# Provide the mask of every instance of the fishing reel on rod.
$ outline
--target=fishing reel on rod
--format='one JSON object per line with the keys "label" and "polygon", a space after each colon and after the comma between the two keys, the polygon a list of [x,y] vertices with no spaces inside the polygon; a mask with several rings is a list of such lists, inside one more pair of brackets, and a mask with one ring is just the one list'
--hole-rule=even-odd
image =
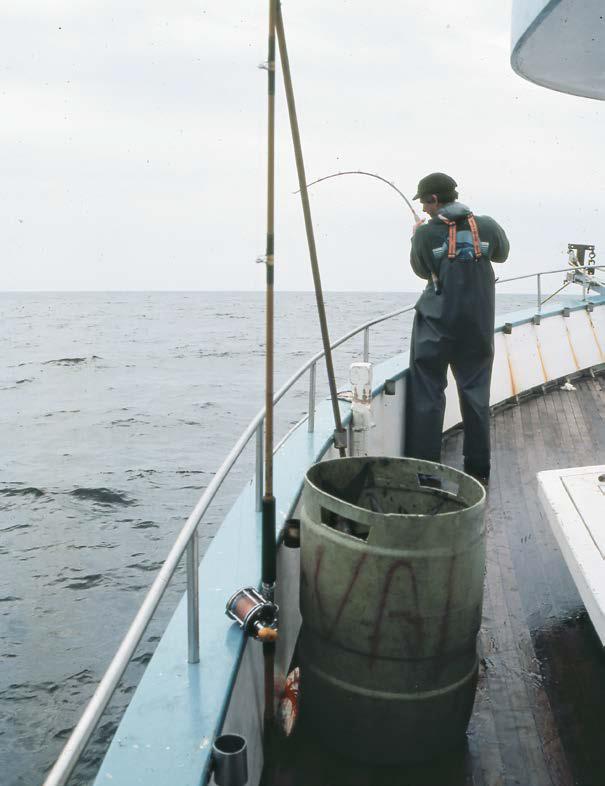
{"label": "fishing reel on rod", "polygon": [[278,634],[277,628],[279,607],[273,602],[265,598],[254,587],[248,587],[235,592],[227,601],[225,613],[232,619],[237,622],[242,629],[252,637],[266,643],[276,641]]}

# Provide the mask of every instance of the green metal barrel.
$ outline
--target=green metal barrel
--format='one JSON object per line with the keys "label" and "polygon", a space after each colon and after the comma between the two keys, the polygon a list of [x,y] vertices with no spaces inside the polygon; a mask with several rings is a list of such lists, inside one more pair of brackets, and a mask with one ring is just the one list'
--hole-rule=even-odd
{"label": "green metal barrel", "polygon": [[479,482],[459,471],[429,462],[403,458],[359,457],[320,462],[309,470],[304,482],[301,536],[301,611],[303,619],[300,643],[302,713],[304,718],[328,746],[352,758],[386,765],[431,758],[463,742],[473,705],[478,669],[476,639],[481,620],[485,558],[484,515],[485,491]]}

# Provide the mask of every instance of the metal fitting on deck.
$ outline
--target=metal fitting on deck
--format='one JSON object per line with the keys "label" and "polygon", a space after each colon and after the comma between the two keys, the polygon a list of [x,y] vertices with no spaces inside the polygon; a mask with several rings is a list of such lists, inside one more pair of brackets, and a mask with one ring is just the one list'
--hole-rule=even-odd
{"label": "metal fitting on deck", "polygon": [[369,454],[366,433],[375,426],[372,414],[372,364],[367,362],[356,362],[350,365],[350,380],[353,394],[351,407],[352,417],[352,455],[361,456]]}
{"label": "metal fitting on deck", "polygon": [[212,747],[214,763],[214,780],[218,786],[244,786],[248,781],[247,752],[247,744],[245,738],[237,734],[223,734],[215,739]]}

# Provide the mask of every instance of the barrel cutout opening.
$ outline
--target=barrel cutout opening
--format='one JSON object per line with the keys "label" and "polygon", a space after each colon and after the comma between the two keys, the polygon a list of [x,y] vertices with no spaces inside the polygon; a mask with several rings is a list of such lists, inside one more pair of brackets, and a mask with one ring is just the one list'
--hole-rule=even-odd
{"label": "barrel cutout opening", "polygon": [[457,498],[460,490],[459,485],[456,481],[450,480],[432,475],[422,473],[418,473],[417,476],[419,486],[424,488],[435,489],[447,492],[451,495]]}
{"label": "barrel cutout opening", "polygon": [[324,507],[321,507],[321,522],[327,526],[337,531],[359,539],[366,542],[371,528],[366,525],[361,524],[353,520],[340,515]]}

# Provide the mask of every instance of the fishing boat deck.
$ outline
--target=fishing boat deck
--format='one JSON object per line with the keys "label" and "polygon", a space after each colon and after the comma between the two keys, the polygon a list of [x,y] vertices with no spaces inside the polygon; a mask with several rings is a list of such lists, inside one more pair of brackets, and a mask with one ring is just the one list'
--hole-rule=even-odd
{"label": "fishing boat deck", "polygon": [[[603,463],[605,439],[605,376],[587,377],[574,381],[575,392],[555,388],[495,413],[492,422],[492,474],[487,504],[487,566],[482,627],[479,638],[481,664],[476,698],[465,748],[431,764],[398,770],[359,766],[325,751],[301,725],[290,739],[280,747],[264,775],[263,786],[409,786],[413,784],[493,786],[602,786],[605,782],[605,747],[602,734],[605,700],[605,655],[539,503],[536,473],[541,470]],[[461,467],[462,432],[456,428],[444,437],[443,463]]]}

